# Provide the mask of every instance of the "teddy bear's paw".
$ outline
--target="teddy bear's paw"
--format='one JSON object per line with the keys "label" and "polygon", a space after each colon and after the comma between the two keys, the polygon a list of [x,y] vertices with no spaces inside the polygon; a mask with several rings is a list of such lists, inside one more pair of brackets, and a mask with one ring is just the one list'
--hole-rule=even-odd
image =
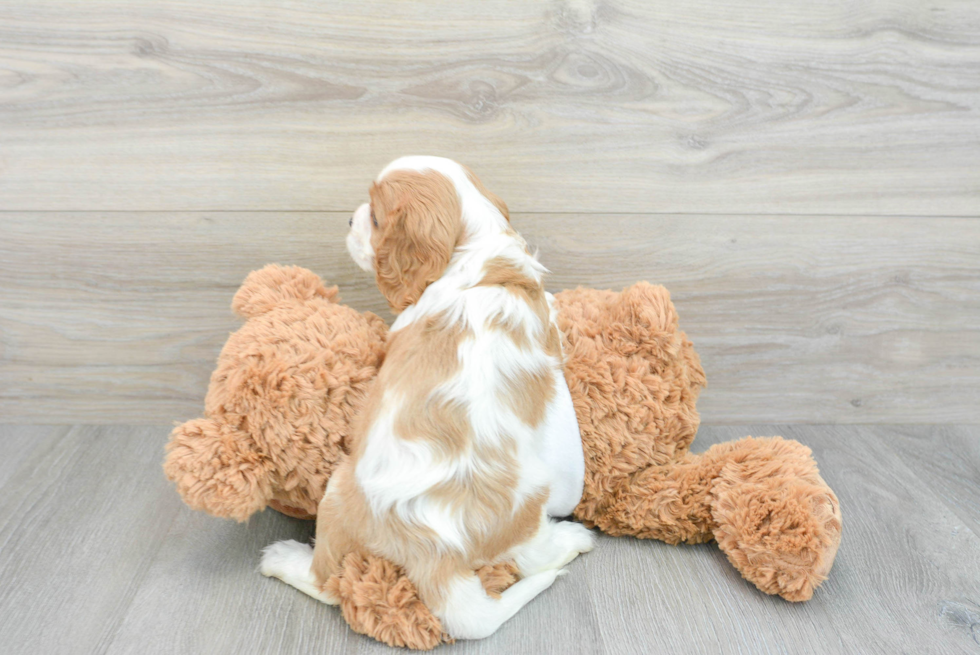
{"label": "teddy bear's paw", "polygon": [[841,515],[837,498],[827,486],[796,478],[780,477],[741,485],[723,485],[713,491],[715,497],[711,510],[717,524],[714,535],[721,548],[741,574],[765,593],[779,595],[788,601],[804,601],[811,598],[814,591],[827,577],[839,546],[841,534]]}
{"label": "teddy bear's paw", "polygon": [[269,545],[263,551],[259,569],[263,576],[277,578],[316,599],[328,604],[337,604],[338,600],[323,591],[311,569],[313,562],[313,547],[293,540],[284,540]]}

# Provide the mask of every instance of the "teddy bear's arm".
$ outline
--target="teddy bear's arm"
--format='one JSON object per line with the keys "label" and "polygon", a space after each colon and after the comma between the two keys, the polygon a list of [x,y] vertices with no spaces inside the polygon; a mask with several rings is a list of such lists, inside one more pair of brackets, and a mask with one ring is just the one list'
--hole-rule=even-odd
{"label": "teddy bear's arm", "polygon": [[270,475],[271,465],[267,458],[255,451],[253,441],[236,433],[234,427],[202,417],[175,427],[166,448],[164,471],[168,478],[176,484],[177,490],[186,504],[193,509],[205,511],[215,516],[244,521],[254,512],[262,510],[273,497]]}

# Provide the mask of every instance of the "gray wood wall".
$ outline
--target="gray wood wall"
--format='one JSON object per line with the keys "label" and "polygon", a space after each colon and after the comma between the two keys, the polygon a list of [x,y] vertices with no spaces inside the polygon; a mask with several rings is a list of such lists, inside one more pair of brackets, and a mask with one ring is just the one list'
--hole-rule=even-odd
{"label": "gray wood wall", "polygon": [[884,0],[876,3],[755,0],[504,2],[310,2],[133,0],[83,3],[41,0],[0,4],[0,422],[161,423],[198,416],[216,353],[238,322],[229,311],[230,298],[248,271],[273,261],[308,266],[339,287],[347,303],[383,313],[378,291],[349,261],[341,244],[348,213],[365,198],[367,183],[387,161],[404,153],[442,154],[468,163],[512,208],[515,224],[541,251],[554,290],[581,284],[615,289],[642,278],[668,286],[710,378],[700,406],[705,423],[980,423],[980,6],[970,0]]}

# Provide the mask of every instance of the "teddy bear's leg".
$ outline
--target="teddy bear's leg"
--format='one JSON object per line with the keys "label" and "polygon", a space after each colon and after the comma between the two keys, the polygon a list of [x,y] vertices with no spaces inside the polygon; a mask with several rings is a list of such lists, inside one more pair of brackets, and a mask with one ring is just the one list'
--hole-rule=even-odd
{"label": "teddy bear's leg", "polygon": [[776,438],[746,438],[732,444],[718,444],[727,450],[726,462],[711,489],[711,511],[714,522],[713,534],[720,547],[740,573],[764,592],[779,595],[789,601],[805,601],[828,575],[841,539],[842,519],[838,499],[821,477],[809,449],[798,442]]}
{"label": "teddy bear's leg", "polygon": [[663,540],[668,543],[699,543],[715,539],[739,572],[761,590],[794,601],[807,600],[829,572],[840,541],[841,518],[838,500],[820,476],[809,449],[800,443],[778,438],[750,438],[716,445],[700,455],[687,455],[675,464],[647,467],[628,476],[610,493],[610,502],[586,521],[614,536],[625,535]]}
{"label": "teddy bear's leg", "polygon": [[274,498],[268,502],[268,506],[274,510],[292,518],[304,520],[315,520],[316,516],[301,508],[292,505],[288,505]]}
{"label": "teddy bear's leg", "polygon": [[648,466],[621,479],[601,506],[581,505],[575,510],[575,517],[588,525],[593,525],[613,536],[631,535],[640,538],[658,539],[673,545],[680,543],[695,544],[713,540],[714,521],[711,512],[709,491],[724,462],[707,460],[701,456],[687,454],[680,461],[662,466]]}
{"label": "teddy bear's leg", "polygon": [[179,493],[187,505],[193,509],[205,511],[215,516],[244,521],[252,514],[263,509],[273,495],[270,477],[271,464],[252,448],[250,438],[229,425],[208,419],[194,419],[174,428],[167,445],[164,466],[166,476],[176,484]]}

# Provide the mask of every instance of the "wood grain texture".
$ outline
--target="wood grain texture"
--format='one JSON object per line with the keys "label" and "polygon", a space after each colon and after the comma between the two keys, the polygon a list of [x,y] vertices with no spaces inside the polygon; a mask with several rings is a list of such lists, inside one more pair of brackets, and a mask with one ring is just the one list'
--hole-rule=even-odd
{"label": "wood grain texture", "polygon": [[[980,537],[952,508],[972,504],[978,484],[978,427],[887,426],[755,426],[702,428],[693,449],[744,436],[782,434],[811,446],[825,478],[840,498],[844,521],[843,541],[830,577],[809,603],[793,604],[762,594],[742,579],[713,544],[672,547],[660,542],[600,536],[596,550],[573,561],[567,574],[487,640],[458,643],[450,649],[461,654],[526,653],[679,653],[784,653],[823,655],[862,653],[970,654],[980,652]],[[278,581],[263,578],[255,571],[261,547],[281,538],[309,539],[313,525],[266,511],[242,525],[212,518],[183,508],[159,467],[167,427],[52,428],[0,426],[0,463],[16,455],[26,437],[50,446],[35,450],[0,490],[0,639],[10,655],[214,653],[272,655],[304,652],[370,654],[392,651],[347,629],[337,609],[324,606]],[[964,443],[958,462],[928,455],[957,447]],[[912,443],[919,445],[927,465],[905,459]],[[938,489],[926,475],[958,481]]]}
{"label": "wood grain texture", "polygon": [[[665,285],[671,292],[685,329],[700,353],[710,382],[698,405],[706,425],[744,422],[980,423],[980,224],[970,219],[870,217],[766,217],[516,214],[513,221],[553,271],[548,287],[620,288],[642,278]],[[272,261],[307,266],[338,286],[346,303],[390,317],[370,277],[357,270],[343,248],[346,213],[29,213],[0,212],[0,364],[0,422],[157,423],[199,416],[211,369],[229,332],[241,325],[228,309],[233,294],[249,271]]]}
{"label": "wood grain texture", "polygon": [[7,483],[8,479],[24,465],[36,451],[47,451],[60,441],[69,430],[69,426],[8,425],[3,427],[0,431],[0,437],[3,441],[0,451],[4,454],[0,461],[0,490]]}
{"label": "wood grain texture", "polygon": [[176,0],[93,2],[40,0],[0,4],[0,208],[30,210],[352,210],[366,181],[392,157],[419,151],[466,160],[516,211],[976,215],[980,206],[980,9],[970,0],[886,0],[870,3],[756,0],[734,4],[710,0],[567,0],[461,3],[444,0],[422,3],[227,0],[194,5]]}
{"label": "wood grain texture", "polygon": [[[313,524],[266,511],[242,526],[188,511],[183,511],[159,551],[108,650],[109,655],[138,652],[150,644],[150,653],[226,653],[263,655],[294,653],[392,653],[390,648],[350,631],[338,609],[327,607],[278,581],[262,578],[256,570],[261,549],[273,541],[290,538],[308,542],[313,537]],[[555,585],[548,598],[539,598],[509,622],[506,640],[460,643],[453,650],[491,654],[503,647],[512,653],[609,652],[602,644],[586,578],[569,574],[567,584]],[[555,630],[539,630],[543,624],[560,627],[561,636],[556,643]],[[576,622],[568,622],[571,607]]]}
{"label": "wood grain texture", "polygon": [[928,428],[913,428],[897,426],[882,429],[881,434],[904,461],[947,505],[969,529],[980,536],[980,441],[976,429],[959,426],[932,426]]}
{"label": "wood grain texture", "polygon": [[[6,653],[104,653],[172,522],[182,506],[162,475],[163,428],[114,427],[57,429],[33,428],[35,439],[45,443],[30,454],[0,489],[0,640]],[[7,440],[13,430],[6,427],[0,432],[0,460],[18,456],[18,438]]]}

